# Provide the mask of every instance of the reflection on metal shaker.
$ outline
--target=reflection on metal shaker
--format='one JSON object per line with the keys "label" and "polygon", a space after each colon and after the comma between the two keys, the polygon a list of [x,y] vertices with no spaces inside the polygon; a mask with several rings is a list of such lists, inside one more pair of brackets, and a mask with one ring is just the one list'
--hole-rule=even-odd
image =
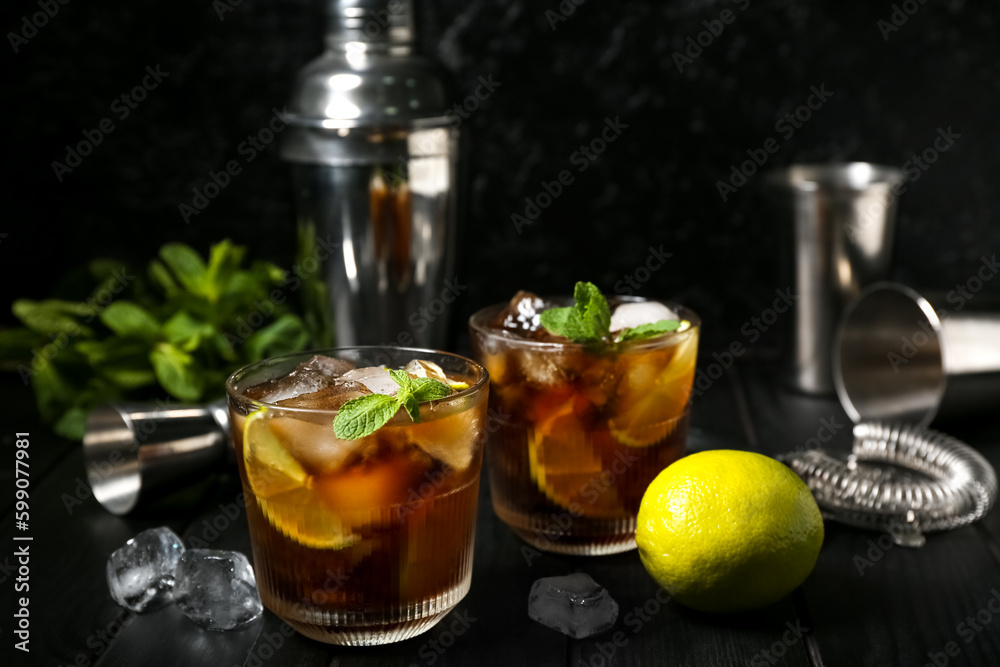
{"label": "reflection on metal shaker", "polygon": [[318,344],[329,344],[335,330],[337,345],[386,344],[444,348],[448,313],[440,297],[453,273],[456,220],[459,137],[458,121],[447,113],[454,100],[446,73],[435,63],[415,53],[413,16],[411,0],[328,0],[327,51],[301,71],[289,107],[291,122],[283,137],[282,158],[291,164],[299,243],[297,266],[315,271],[303,271],[303,301]]}

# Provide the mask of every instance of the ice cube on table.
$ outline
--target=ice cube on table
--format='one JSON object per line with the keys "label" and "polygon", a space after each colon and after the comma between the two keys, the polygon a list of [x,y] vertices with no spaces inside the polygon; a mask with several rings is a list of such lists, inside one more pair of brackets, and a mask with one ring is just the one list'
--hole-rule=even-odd
{"label": "ice cube on table", "polygon": [[182,555],[177,565],[174,598],[177,605],[187,617],[196,623],[211,630],[230,630],[251,622],[262,614],[263,608],[258,591],[254,573],[245,555],[234,551],[191,549]]}
{"label": "ice cube on table", "polygon": [[119,604],[137,613],[162,606],[170,602],[175,580],[175,568],[185,549],[180,537],[166,526],[143,531],[128,541],[123,546],[112,553],[107,562],[106,571],[108,585],[111,596]]}
{"label": "ice cube on table", "polygon": [[359,383],[365,387],[371,392],[393,396],[397,393],[399,386],[391,377],[387,369],[383,367],[368,367],[348,371],[338,380],[338,384],[341,382],[352,382]]}
{"label": "ice cube on table", "polygon": [[657,302],[648,301],[644,302],[626,303],[617,307],[611,317],[610,330],[614,332],[627,328],[632,328],[646,324],[651,324],[661,320],[678,320],[677,314],[665,305]]}
{"label": "ice cube on table", "polygon": [[530,592],[528,608],[529,617],[538,622],[576,639],[581,639],[604,631],[614,626],[618,613],[618,606],[607,591],[585,573],[575,573],[570,575],[544,578],[535,581]]}

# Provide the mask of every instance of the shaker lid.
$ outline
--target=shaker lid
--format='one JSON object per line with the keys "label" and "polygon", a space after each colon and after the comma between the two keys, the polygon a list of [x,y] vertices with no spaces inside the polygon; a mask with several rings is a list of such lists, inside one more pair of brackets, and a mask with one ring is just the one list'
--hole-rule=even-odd
{"label": "shaker lid", "polygon": [[[327,0],[330,25],[325,53],[300,71],[287,108],[293,135],[299,130],[338,130],[364,127],[389,128],[437,127],[455,124],[458,117],[454,111],[457,101],[449,73],[436,62],[413,51],[412,44],[414,38],[412,0]],[[299,161],[286,150],[285,158]],[[286,137],[285,143],[294,141]]]}
{"label": "shaker lid", "polygon": [[327,0],[328,40],[344,42],[408,44],[414,40],[414,23],[412,0]]}

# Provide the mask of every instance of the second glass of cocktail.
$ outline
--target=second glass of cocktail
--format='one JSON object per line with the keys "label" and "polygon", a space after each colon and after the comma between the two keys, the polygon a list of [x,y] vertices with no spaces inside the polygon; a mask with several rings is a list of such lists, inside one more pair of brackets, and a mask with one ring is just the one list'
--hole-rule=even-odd
{"label": "second glass of cocktail", "polygon": [[488,377],[481,365],[456,355],[416,349],[359,347],[281,357],[251,365],[233,374],[227,382],[234,444],[244,491],[257,580],[264,605],[302,634],[331,644],[370,645],[402,640],[428,630],[459,602],[469,590],[479,478],[486,423]]}
{"label": "second glass of cocktail", "polygon": [[[698,316],[682,306],[627,298],[613,299],[610,305],[592,284],[578,282],[573,307],[566,301],[548,301],[521,291],[509,304],[499,304],[479,311],[469,320],[474,353],[491,375],[491,422],[495,422],[487,449],[492,500],[496,514],[526,542],[543,551],[583,555],[608,554],[635,549],[636,516],[644,491],[659,472],[684,454],[700,326]],[[546,330],[546,316],[556,332]]]}

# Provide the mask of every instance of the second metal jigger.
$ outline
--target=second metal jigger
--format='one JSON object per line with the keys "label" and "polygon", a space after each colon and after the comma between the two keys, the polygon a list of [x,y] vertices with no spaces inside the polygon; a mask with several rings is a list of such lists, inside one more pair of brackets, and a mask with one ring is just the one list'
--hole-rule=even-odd
{"label": "second metal jigger", "polygon": [[92,412],[87,421],[83,447],[87,478],[96,499],[111,513],[123,515],[187,484],[198,481],[218,468],[232,450],[229,435],[229,416],[226,400],[204,406],[185,406],[146,404],[103,405]]}

